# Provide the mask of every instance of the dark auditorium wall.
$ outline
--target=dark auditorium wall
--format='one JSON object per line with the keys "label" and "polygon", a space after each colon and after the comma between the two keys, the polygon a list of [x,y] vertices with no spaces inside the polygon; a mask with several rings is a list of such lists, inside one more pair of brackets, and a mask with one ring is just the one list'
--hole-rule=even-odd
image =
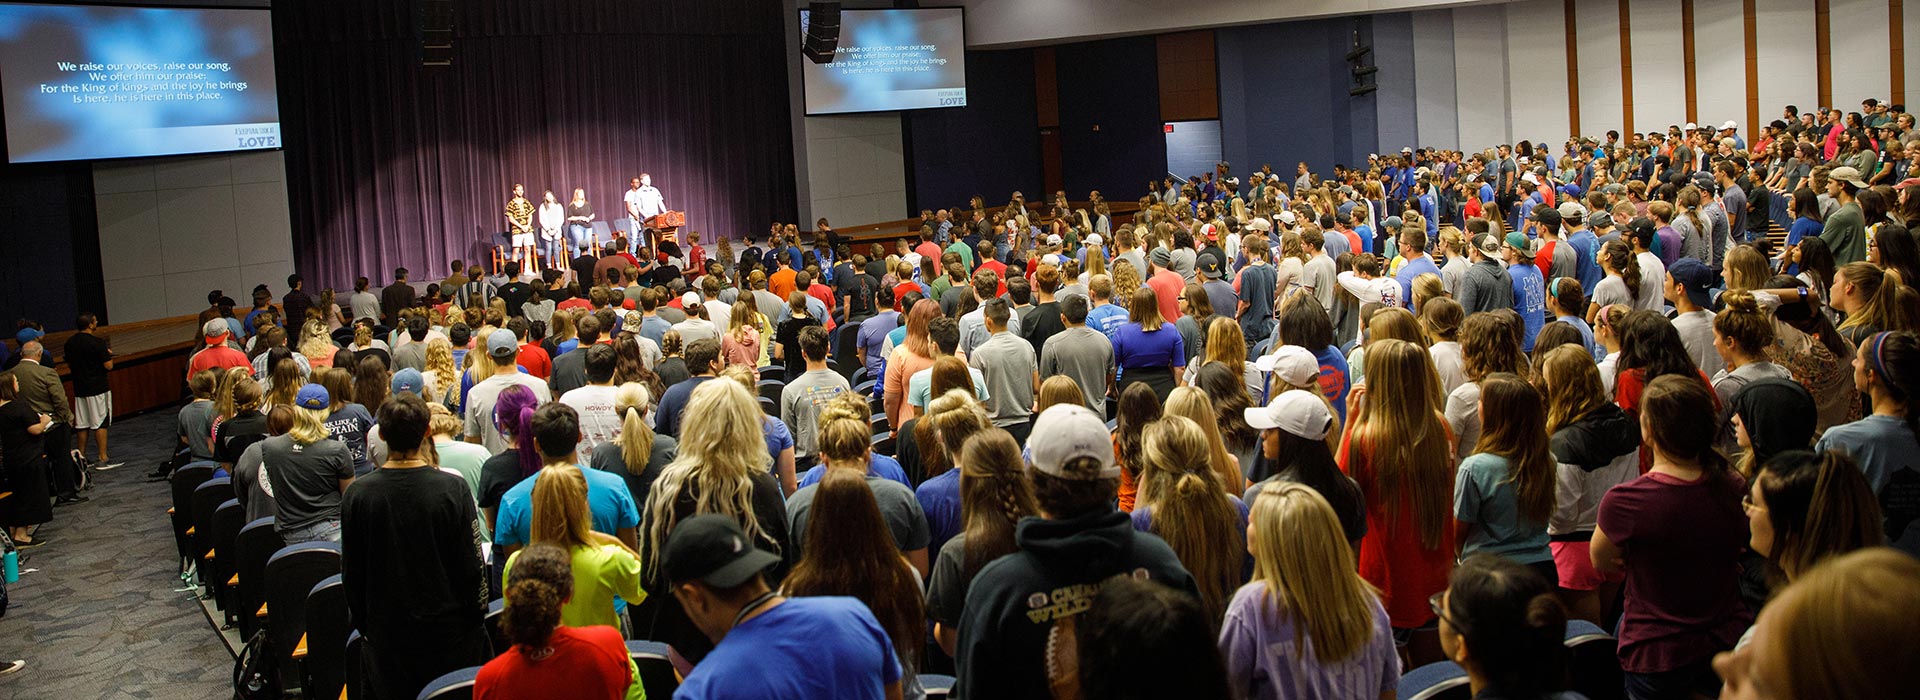
{"label": "dark auditorium wall", "polygon": [[1100,189],[1112,199],[1130,199],[1141,195],[1146,180],[1165,177],[1166,156],[1159,102],[1157,45],[1154,36],[1143,36],[1055,46],[1065,190],[1076,200],[1085,198],[1089,190]]}
{"label": "dark auditorium wall", "polygon": [[1216,34],[1220,83],[1223,155],[1240,173],[1268,162],[1291,182],[1295,163],[1304,159],[1317,172],[1328,172],[1335,163],[1352,164],[1361,161],[1377,142],[1371,95],[1356,99],[1349,96],[1350,72],[1345,57],[1354,21],[1349,18],[1328,19],[1219,29]]}
{"label": "dark auditorium wall", "polygon": [[[42,322],[48,331],[73,330],[76,313],[84,309],[100,314],[103,325],[108,322],[94,202],[92,169],[89,162],[34,164],[0,164],[0,221],[6,221],[5,233],[0,235],[0,278],[0,337],[11,340],[18,320],[26,317]],[[143,255],[143,251],[108,251],[116,255]]]}
{"label": "dark auditorium wall", "polygon": [[904,114],[909,146],[907,166],[913,177],[909,205],[913,210],[964,207],[972,196],[978,193],[991,201],[1016,190],[1031,194],[1042,190],[1039,132],[1035,124],[1036,105],[1033,51],[1026,49],[991,51],[969,51],[966,56],[968,103],[967,107],[913,111]]}
{"label": "dark auditorium wall", "polygon": [[492,235],[506,228],[502,211],[511,183],[525,182],[534,201],[548,187],[564,202],[573,186],[584,187],[602,220],[614,219],[628,178],[647,170],[672,208],[686,211],[692,229],[734,237],[795,216],[794,174],[783,29],[785,4],[760,0],[462,0],[456,7],[451,67],[421,67],[416,0],[284,0],[273,4],[296,265],[307,277],[338,286],[360,273],[385,281],[395,266],[408,266],[420,283],[444,275],[447,260],[485,261]]}

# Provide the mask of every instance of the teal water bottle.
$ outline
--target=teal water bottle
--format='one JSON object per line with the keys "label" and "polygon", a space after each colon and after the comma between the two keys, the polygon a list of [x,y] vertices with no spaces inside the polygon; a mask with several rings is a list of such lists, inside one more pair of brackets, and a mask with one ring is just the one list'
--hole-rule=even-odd
{"label": "teal water bottle", "polygon": [[10,584],[18,582],[19,577],[19,563],[17,550],[10,550],[0,557],[0,575],[3,575],[5,582]]}

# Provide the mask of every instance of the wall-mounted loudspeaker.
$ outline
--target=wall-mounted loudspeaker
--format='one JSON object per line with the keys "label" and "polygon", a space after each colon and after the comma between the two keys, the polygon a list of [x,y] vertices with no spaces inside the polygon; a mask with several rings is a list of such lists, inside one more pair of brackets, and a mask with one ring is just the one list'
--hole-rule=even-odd
{"label": "wall-mounted loudspeaker", "polygon": [[839,1],[816,2],[809,3],[808,24],[802,45],[803,55],[816,64],[830,63],[834,60],[839,41],[841,29],[840,9],[841,5]]}

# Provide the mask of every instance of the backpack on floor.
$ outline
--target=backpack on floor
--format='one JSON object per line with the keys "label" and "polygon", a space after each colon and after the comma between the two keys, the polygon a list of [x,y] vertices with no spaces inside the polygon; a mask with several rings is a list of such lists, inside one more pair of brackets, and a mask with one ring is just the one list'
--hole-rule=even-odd
{"label": "backpack on floor", "polygon": [[234,700],[278,700],[281,696],[279,685],[279,677],[266,630],[261,628],[248,641],[236,659],[233,677]]}

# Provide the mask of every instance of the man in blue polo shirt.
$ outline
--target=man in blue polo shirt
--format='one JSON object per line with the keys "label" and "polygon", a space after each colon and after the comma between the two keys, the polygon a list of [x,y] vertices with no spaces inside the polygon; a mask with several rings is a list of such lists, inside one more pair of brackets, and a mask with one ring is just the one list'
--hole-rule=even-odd
{"label": "man in blue polo shirt", "polygon": [[535,443],[545,461],[543,469],[512,487],[502,498],[494,526],[494,543],[512,550],[525,546],[530,540],[533,491],[538,480],[548,471],[577,468],[585,477],[593,531],[616,536],[630,549],[638,550],[637,529],[640,522],[639,511],[624,479],[618,475],[581,466],[576,453],[581,436],[578,413],[567,404],[555,402],[543,405],[535,412],[531,424]]}

